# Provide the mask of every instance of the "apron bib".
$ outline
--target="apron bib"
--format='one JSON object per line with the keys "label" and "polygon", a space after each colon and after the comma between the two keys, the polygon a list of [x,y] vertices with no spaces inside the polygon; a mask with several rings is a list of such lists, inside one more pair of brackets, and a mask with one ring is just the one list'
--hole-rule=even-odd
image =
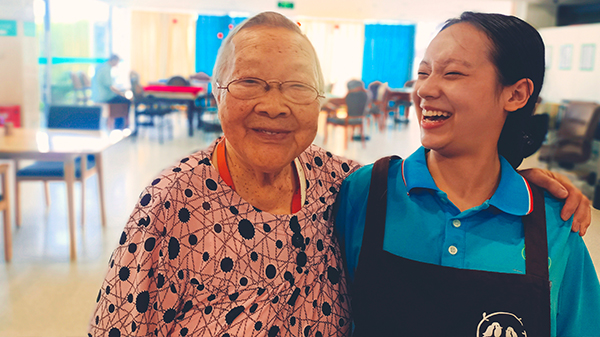
{"label": "apron bib", "polygon": [[550,336],[550,293],[544,197],[542,193],[536,186],[532,186],[534,198],[534,211],[523,218],[525,238],[526,274],[515,274],[453,268],[409,260],[384,251],[383,246],[385,227],[387,195],[387,179],[390,156],[377,161],[373,167],[362,246],[356,271],[354,285],[352,289],[352,303],[355,326],[354,336],[430,336],[525,337]]}

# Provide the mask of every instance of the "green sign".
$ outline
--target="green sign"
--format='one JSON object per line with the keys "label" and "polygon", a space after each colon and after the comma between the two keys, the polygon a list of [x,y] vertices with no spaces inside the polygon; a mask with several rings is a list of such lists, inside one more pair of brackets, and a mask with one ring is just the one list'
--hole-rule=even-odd
{"label": "green sign", "polygon": [[294,9],[294,3],[290,1],[280,1],[279,0],[278,5],[279,8]]}
{"label": "green sign", "polygon": [[0,36],[16,36],[17,34],[17,21],[11,20],[0,20]]}

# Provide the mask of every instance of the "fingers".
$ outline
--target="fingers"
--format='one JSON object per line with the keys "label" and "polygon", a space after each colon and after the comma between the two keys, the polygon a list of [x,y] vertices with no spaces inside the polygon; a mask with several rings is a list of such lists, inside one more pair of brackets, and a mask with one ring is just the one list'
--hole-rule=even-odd
{"label": "fingers", "polygon": [[565,222],[573,215],[572,231],[577,232],[583,237],[591,223],[591,203],[589,199],[565,176],[557,173],[546,170],[534,168],[520,171],[518,172],[534,184],[546,189],[550,194],[559,199],[565,199],[565,203],[561,211],[561,217]]}
{"label": "fingers", "polygon": [[[569,193],[565,185],[572,185],[568,178],[564,177],[560,175],[556,175],[552,172],[546,170],[535,168],[530,168],[532,169],[520,170],[519,173],[529,181],[534,184],[548,191],[550,194],[559,199],[563,199],[568,197]],[[576,210],[573,208],[570,214],[571,214]]]}
{"label": "fingers", "polygon": [[556,173],[556,179],[562,182],[568,192],[568,196],[565,201],[565,205],[561,211],[561,218],[566,221],[573,215],[572,231],[576,232],[579,231],[580,236],[584,236],[591,223],[591,203],[589,199],[564,176]]}
{"label": "fingers", "polygon": [[591,224],[591,206],[590,202],[588,198],[584,197],[581,202],[576,211],[574,215],[572,230],[575,231],[575,225],[577,222],[579,229],[579,235],[583,237],[586,233],[588,228]]}

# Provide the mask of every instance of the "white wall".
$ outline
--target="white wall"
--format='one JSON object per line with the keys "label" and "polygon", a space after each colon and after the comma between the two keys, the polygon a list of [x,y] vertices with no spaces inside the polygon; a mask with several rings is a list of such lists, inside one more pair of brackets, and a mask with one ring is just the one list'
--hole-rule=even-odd
{"label": "white wall", "polygon": [[[555,27],[543,28],[539,30],[545,43],[550,60],[547,65],[546,78],[541,94],[544,102],[559,102],[564,99],[573,100],[583,100],[600,102],[600,24],[590,24],[561,27]],[[593,60],[593,70],[581,70],[581,52],[583,44],[595,44],[595,54]],[[561,47],[572,44],[572,57],[570,69],[561,69],[560,65],[561,57]]]}
{"label": "white wall", "polygon": [[33,22],[33,0],[12,0],[10,1],[0,1],[0,20],[13,20],[17,22],[17,36],[0,36],[0,105],[19,105],[21,109],[21,124],[30,127],[36,127],[39,123],[39,97],[37,47],[37,38],[24,36],[24,22]]}

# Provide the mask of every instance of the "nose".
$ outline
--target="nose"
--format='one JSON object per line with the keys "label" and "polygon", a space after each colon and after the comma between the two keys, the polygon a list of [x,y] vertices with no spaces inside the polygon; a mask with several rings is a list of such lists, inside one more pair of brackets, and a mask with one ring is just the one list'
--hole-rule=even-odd
{"label": "nose", "polygon": [[291,114],[291,108],[288,101],[285,97],[280,90],[280,86],[275,83],[270,83],[270,88],[265,95],[261,96],[258,103],[255,108],[258,113],[265,115],[271,118],[282,117]]}
{"label": "nose", "polygon": [[415,84],[414,92],[416,92],[417,96],[422,99],[433,99],[439,97],[440,93],[440,89],[438,81],[434,76],[430,76],[426,78],[418,80]]}

